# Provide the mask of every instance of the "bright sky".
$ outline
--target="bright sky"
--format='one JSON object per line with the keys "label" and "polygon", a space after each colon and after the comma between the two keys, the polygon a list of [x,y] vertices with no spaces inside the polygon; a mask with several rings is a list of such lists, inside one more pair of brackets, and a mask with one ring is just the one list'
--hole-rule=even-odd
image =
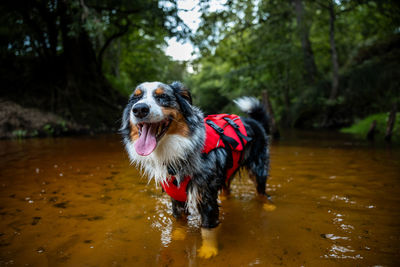
{"label": "bright sky", "polygon": [[[187,11],[180,11],[179,15],[186,25],[194,32],[196,31],[199,25],[200,21],[200,17],[199,6],[198,7],[199,1],[197,0],[178,0],[178,8],[180,9],[189,10]],[[166,54],[170,56],[175,60],[185,61],[193,59],[194,57],[192,53],[194,49],[192,44],[189,41],[185,43],[177,42],[176,38],[172,38],[167,41],[168,45],[165,50]]]}

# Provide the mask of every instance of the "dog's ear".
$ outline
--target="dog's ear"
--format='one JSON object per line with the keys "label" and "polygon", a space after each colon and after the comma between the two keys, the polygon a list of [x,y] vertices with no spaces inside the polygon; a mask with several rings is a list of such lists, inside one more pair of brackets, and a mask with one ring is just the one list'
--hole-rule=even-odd
{"label": "dog's ear", "polygon": [[188,88],[187,88],[181,83],[177,81],[176,81],[171,84],[170,85],[170,86],[174,91],[175,94],[178,94],[184,99],[191,105],[192,105],[192,99],[191,94]]}
{"label": "dog's ear", "polygon": [[186,119],[192,115],[193,115],[193,110],[191,106],[192,102],[192,100],[191,95],[189,91],[182,83],[178,82],[174,82],[169,86],[173,89],[175,97],[177,98],[177,101],[183,114]]}

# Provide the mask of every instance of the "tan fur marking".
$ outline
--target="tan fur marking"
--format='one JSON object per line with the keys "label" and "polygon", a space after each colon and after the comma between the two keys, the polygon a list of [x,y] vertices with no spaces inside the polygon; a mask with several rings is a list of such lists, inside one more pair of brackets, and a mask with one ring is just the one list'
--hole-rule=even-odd
{"label": "tan fur marking", "polygon": [[131,122],[130,123],[130,130],[131,128],[130,134],[130,138],[132,142],[136,141],[139,137],[139,131],[138,127]]}
{"label": "tan fur marking", "polygon": [[180,94],[186,99],[189,100],[191,99],[189,91],[185,90],[183,90],[183,92],[182,90]]}
{"label": "tan fur marking", "polygon": [[141,95],[143,93],[142,90],[138,89],[137,88],[134,92],[134,95],[137,96]]}
{"label": "tan fur marking", "polygon": [[187,124],[183,116],[178,110],[171,108],[162,108],[163,114],[167,117],[171,117],[173,118],[168,130],[166,134],[175,134],[180,135],[186,137],[188,137],[190,132]]}
{"label": "tan fur marking", "polygon": [[156,89],[155,92],[156,95],[160,95],[164,93],[164,89],[159,87],[159,88]]}

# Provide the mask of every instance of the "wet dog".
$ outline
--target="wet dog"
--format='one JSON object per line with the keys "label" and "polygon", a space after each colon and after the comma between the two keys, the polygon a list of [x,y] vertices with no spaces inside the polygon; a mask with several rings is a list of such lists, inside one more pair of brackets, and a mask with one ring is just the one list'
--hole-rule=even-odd
{"label": "wet dog", "polygon": [[171,197],[174,217],[179,218],[185,213],[196,213],[200,215],[202,231],[203,243],[199,251],[199,257],[208,258],[218,253],[215,230],[219,223],[218,192],[229,194],[230,177],[241,167],[245,167],[255,182],[258,195],[266,199],[266,185],[269,169],[269,132],[268,117],[262,105],[257,99],[249,97],[238,98],[235,102],[241,110],[248,114],[247,118],[225,114],[205,118],[200,109],[193,105],[191,95],[188,89],[178,82],[167,84],[156,82],[145,82],[135,88],[123,113],[121,130],[125,146],[131,161],[144,171],[150,179],[155,179]]}

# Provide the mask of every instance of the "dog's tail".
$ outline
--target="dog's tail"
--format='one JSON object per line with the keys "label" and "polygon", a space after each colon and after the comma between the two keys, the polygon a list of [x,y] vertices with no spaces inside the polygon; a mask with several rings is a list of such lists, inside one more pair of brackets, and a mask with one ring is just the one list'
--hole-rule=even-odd
{"label": "dog's tail", "polygon": [[249,97],[245,96],[234,100],[234,102],[239,108],[241,110],[247,114],[251,118],[259,122],[263,127],[267,135],[270,135],[270,128],[269,117],[264,107],[260,101],[254,97]]}

